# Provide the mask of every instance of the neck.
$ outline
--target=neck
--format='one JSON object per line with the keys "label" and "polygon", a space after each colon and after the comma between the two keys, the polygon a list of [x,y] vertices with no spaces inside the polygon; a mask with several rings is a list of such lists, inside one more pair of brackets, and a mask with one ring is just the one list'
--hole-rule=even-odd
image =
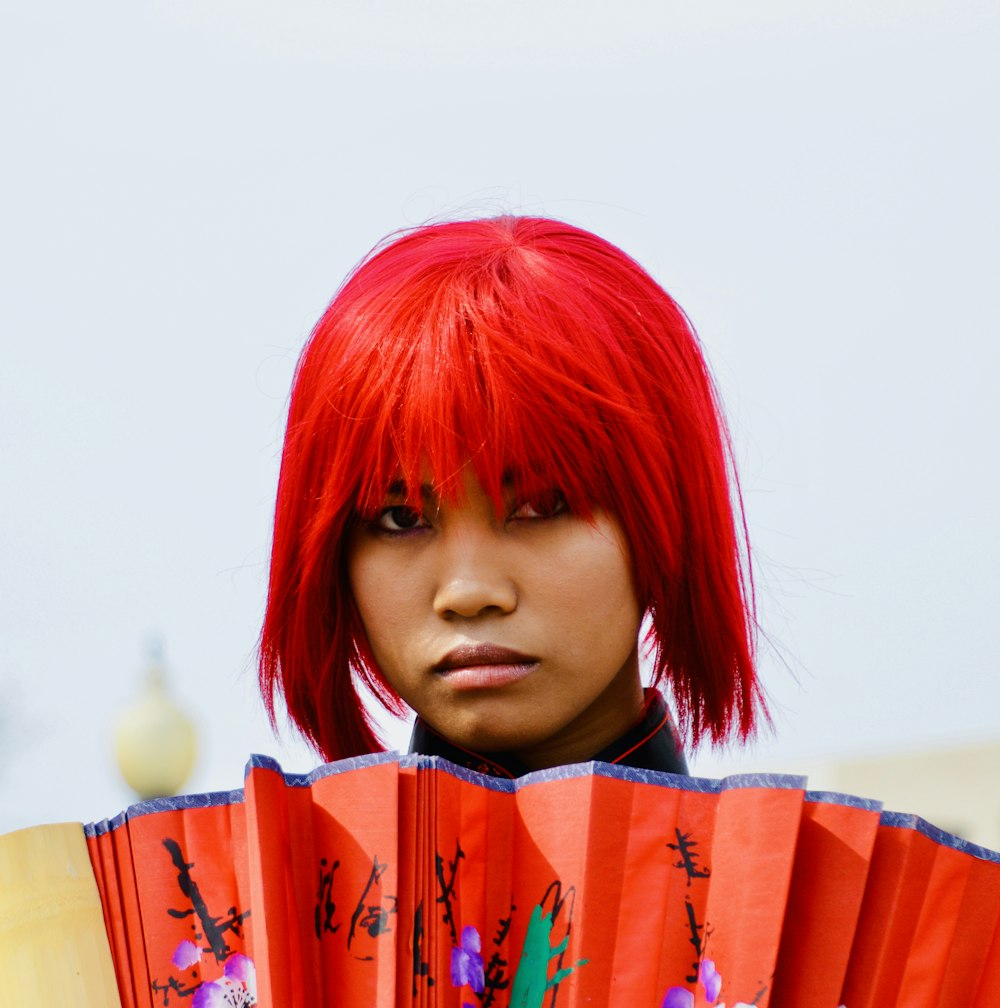
{"label": "neck", "polygon": [[[644,696],[642,713],[636,723],[599,752],[591,752],[581,758],[585,762],[594,759],[623,767],[686,775],[688,770],[669,711],[663,699],[655,689],[647,689]],[[409,752],[442,757],[452,763],[479,773],[497,777],[514,779],[532,771],[511,752],[484,754],[465,749],[450,742],[418,719],[414,728]]]}
{"label": "neck", "polygon": [[600,696],[557,735],[538,744],[513,751],[513,755],[531,771],[587,761],[619,738],[640,720],[644,706],[644,695],[638,671],[637,652]]}

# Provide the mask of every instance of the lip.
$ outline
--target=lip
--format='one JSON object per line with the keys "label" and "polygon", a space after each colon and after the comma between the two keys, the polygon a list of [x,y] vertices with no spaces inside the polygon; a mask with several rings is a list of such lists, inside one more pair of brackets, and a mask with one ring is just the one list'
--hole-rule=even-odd
{"label": "lip", "polygon": [[539,659],[502,646],[490,643],[463,644],[451,650],[433,667],[433,671],[447,679],[449,686],[459,689],[472,689],[495,688],[516,682],[531,674],[539,666]]}

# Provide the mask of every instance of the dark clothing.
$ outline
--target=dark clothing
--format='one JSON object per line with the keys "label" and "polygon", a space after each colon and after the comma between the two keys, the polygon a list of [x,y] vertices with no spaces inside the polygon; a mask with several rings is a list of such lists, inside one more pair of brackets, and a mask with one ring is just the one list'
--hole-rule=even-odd
{"label": "dark clothing", "polygon": [[[688,771],[684,755],[678,743],[669,709],[657,689],[647,689],[643,714],[636,725],[613,743],[594,755],[589,759],[630,767],[686,775]],[[410,744],[410,753],[438,756],[464,768],[488,775],[513,779],[528,774],[531,770],[510,753],[479,754],[452,744],[418,718],[414,726]]]}

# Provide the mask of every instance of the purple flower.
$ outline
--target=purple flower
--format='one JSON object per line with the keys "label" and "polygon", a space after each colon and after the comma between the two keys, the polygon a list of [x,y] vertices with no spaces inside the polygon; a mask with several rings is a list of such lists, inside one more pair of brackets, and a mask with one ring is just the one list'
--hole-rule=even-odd
{"label": "purple flower", "polygon": [[226,960],[224,971],[226,978],[244,983],[248,988],[255,985],[256,976],[254,962],[248,957],[239,953],[234,953]]}
{"label": "purple flower", "polygon": [[226,961],[224,972],[226,979],[232,983],[241,983],[253,1000],[252,1003],[256,1003],[257,990],[255,965],[249,957],[239,953],[234,953]]}
{"label": "purple flower", "polygon": [[483,959],[480,953],[481,939],[476,929],[469,925],[462,929],[460,946],[453,947],[451,959],[451,982],[456,987],[467,985],[476,993],[483,992],[485,984]]}
{"label": "purple flower", "polygon": [[699,971],[699,979],[704,987],[706,998],[709,1003],[715,1003],[719,996],[722,984],[722,978],[716,969],[714,961],[709,959],[704,959],[701,964]]}
{"label": "purple flower", "polygon": [[667,991],[662,1003],[661,1008],[693,1008],[694,1004],[694,996],[690,991],[682,987],[674,986]]}
{"label": "purple flower", "polygon": [[226,977],[222,977],[216,980],[204,982],[195,990],[191,1004],[191,1008],[254,1008],[257,1003],[255,995],[242,984]]}
{"label": "purple flower", "polygon": [[201,951],[199,947],[189,940],[183,940],[179,944],[174,952],[171,960],[174,966],[181,970],[185,970],[193,966],[201,960]]}
{"label": "purple flower", "polygon": [[225,988],[220,982],[207,982],[199,985],[192,999],[192,1008],[225,1008]]}

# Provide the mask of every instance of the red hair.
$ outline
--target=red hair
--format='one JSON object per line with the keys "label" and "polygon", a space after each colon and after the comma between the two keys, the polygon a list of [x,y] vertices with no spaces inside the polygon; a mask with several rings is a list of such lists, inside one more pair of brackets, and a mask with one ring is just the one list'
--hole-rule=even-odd
{"label": "red hair", "polygon": [[504,480],[526,478],[559,488],[571,509],[588,516],[600,507],[617,517],[630,544],[634,584],[649,617],[654,682],[669,681],[681,721],[694,742],[749,736],[763,703],[753,661],[755,622],[749,559],[741,554],[744,524],[726,429],[698,339],[681,309],[634,260],[603,239],[563,222],[522,216],[420,226],[377,249],[351,273],[310,335],[295,374],[278,488],[269,588],[260,655],[261,687],[272,722],[278,692],[299,729],[326,759],[335,759],[381,749],[354,685],[357,675],[393,714],[406,710],[375,666],[346,581],[345,536],[358,516],[375,513],[394,478],[417,489],[428,463],[441,493],[459,495],[462,471],[471,464],[485,491],[500,505]]}

